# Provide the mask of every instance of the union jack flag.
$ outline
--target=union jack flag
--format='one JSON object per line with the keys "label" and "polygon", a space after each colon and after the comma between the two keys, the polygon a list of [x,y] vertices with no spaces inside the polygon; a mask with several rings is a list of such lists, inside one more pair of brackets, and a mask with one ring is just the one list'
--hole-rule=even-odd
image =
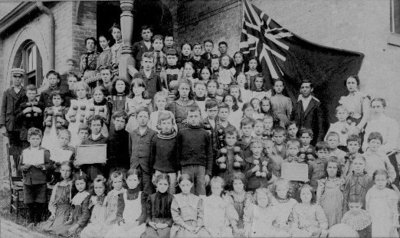
{"label": "union jack flag", "polygon": [[277,63],[276,60],[286,61],[285,52],[289,50],[289,46],[280,40],[283,38],[292,37],[293,34],[279,25],[261,10],[246,1],[243,1],[244,16],[243,17],[243,25],[241,37],[240,48],[243,54],[249,58],[253,57],[257,58],[259,62],[266,64],[270,74],[273,79],[283,78],[282,77],[284,73]]}
{"label": "union jack flag", "polygon": [[[261,65],[262,71],[265,81],[265,88],[268,89],[272,87],[272,81],[275,79],[282,79],[285,84],[285,88],[289,97],[296,102],[301,81],[305,79],[312,81],[314,88],[314,94],[322,103],[324,108],[324,112],[328,114],[323,116],[329,116],[329,121],[335,121],[335,109],[341,96],[347,93],[346,89],[343,85],[343,81],[351,75],[358,74],[361,66],[364,55],[362,53],[327,47],[310,42],[300,37],[281,26],[270,17],[263,11],[248,2],[247,0],[243,0],[243,22],[241,35],[240,48],[246,59],[255,57]],[[312,27],[312,23],[307,26]]]}

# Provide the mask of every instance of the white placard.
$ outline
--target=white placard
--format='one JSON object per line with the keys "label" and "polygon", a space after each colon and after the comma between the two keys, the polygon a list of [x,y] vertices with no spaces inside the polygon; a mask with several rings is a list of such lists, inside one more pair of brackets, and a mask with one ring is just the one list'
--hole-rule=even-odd
{"label": "white placard", "polygon": [[107,151],[107,145],[105,144],[95,144],[91,145],[81,145],[77,147],[76,155],[76,159],[75,163],[78,164],[91,164],[106,163],[107,157],[106,159]]}
{"label": "white placard", "polygon": [[61,163],[65,161],[69,161],[70,160],[73,153],[71,150],[63,150],[59,148],[60,149],[56,149],[52,150],[51,151],[50,159],[55,162]]}
{"label": "white placard", "polygon": [[309,180],[308,177],[308,165],[306,164],[294,162],[292,163],[283,162],[281,166],[281,177],[291,181],[303,181],[305,182]]}
{"label": "white placard", "polygon": [[44,163],[44,151],[46,150],[40,149],[26,149],[24,150],[23,151],[23,164],[30,165],[43,165]]}

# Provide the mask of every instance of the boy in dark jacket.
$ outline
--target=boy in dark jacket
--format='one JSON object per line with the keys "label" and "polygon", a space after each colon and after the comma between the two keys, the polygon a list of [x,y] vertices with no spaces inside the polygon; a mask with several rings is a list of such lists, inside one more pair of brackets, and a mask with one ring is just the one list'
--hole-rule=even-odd
{"label": "boy in dark jacket", "polygon": [[13,85],[3,93],[3,97],[2,102],[0,118],[0,128],[3,132],[3,133],[7,132],[7,136],[9,140],[10,148],[10,154],[14,156],[15,164],[18,164],[16,160],[19,156],[21,152],[21,143],[18,129],[15,125],[15,112],[18,106],[17,101],[25,95],[25,91],[23,87],[22,83],[25,73],[24,69],[14,68],[11,71]]}
{"label": "boy in dark jacket", "polygon": [[201,124],[201,118],[200,109],[197,107],[193,107],[189,109],[187,119],[188,127],[180,130],[177,137],[178,159],[182,168],[181,172],[188,174],[192,177],[194,182],[193,191],[196,195],[205,195],[205,187],[208,183],[212,174],[213,157],[211,140],[210,135],[203,127]]}
{"label": "boy in dark jacket", "polygon": [[48,89],[42,91],[40,95],[39,102],[45,106],[43,107],[51,107],[52,105],[51,93],[54,91],[60,91],[63,99],[64,99],[64,106],[69,107],[70,105],[70,100],[75,97],[75,95],[71,90],[64,88],[66,87],[62,88],[60,87],[61,81],[61,77],[59,73],[53,70],[50,70],[46,75],[49,85]]}
{"label": "boy in dark jacket", "polygon": [[17,101],[17,108],[15,114],[16,125],[20,132],[20,139],[22,143],[23,148],[27,148],[29,145],[27,136],[27,132],[29,128],[34,127],[43,130],[43,115],[44,105],[39,102],[36,97],[37,95],[37,89],[35,85],[28,85],[26,88],[26,95],[25,95]]}
{"label": "boy in dark jacket", "polygon": [[37,128],[30,128],[28,131],[28,139],[30,147],[23,150],[20,161],[19,168],[22,172],[23,176],[24,203],[28,206],[29,219],[29,223],[36,223],[40,222],[44,213],[43,213],[46,209],[46,201],[47,181],[46,176],[47,170],[52,169],[53,165],[50,159],[50,152],[46,149],[40,146],[42,138],[42,131]]}
{"label": "boy in dark jacket", "polygon": [[176,143],[176,139],[177,133],[174,127],[175,123],[173,117],[170,113],[160,112],[158,124],[160,126],[161,130],[159,134],[153,137],[151,142],[150,161],[150,167],[155,173],[153,178],[157,177],[160,173],[165,173],[169,175],[169,190],[171,194],[175,194],[176,180],[177,177],[176,174],[178,170],[178,163],[176,159],[177,148]]}
{"label": "boy in dark jacket", "polygon": [[125,129],[127,114],[122,111],[118,111],[113,114],[112,119],[113,117],[114,130],[110,132],[107,148],[108,160],[107,166],[110,173],[118,169],[123,169],[127,171],[130,167],[129,144],[129,133]]}
{"label": "boy in dark jacket", "polygon": [[153,188],[151,184],[151,178],[150,155],[150,144],[153,138],[157,133],[153,130],[148,127],[149,118],[150,114],[148,108],[142,107],[137,110],[136,115],[139,127],[133,131],[130,135],[131,143],[131,160],[130,158],[131,165],[130,169],[137,169],[141,171],[142,176],[141,181],[142,181],[143,191],[148,195],[153,194]]}

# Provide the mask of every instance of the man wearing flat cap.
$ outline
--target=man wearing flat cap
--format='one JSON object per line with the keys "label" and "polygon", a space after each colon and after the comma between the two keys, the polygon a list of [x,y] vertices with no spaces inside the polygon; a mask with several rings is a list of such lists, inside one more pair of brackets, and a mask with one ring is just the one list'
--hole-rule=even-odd
{"label": "man wearing flat cap", "polygon": [[6,131],[6,135],[9,139],[10,149],[10,154],[14,156],[15,160],[19,156],[21,149],[21,143],[19,135],[19,131],[15,128],[15,112],[17,108],[16,102],[26,94],[25,90],[22,84],[25,76],[25,70],[20,68],[13,68],[11,70],[12,86],[3,92],[1,111],[0,118],[0,128],[3,133]]}

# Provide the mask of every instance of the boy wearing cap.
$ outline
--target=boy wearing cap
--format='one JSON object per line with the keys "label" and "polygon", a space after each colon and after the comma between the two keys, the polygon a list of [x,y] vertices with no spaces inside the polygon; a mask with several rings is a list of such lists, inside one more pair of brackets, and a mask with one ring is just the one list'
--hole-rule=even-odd
{"label": "boy wearing cap", "polygon": [[17,102],[27,93],[23,87],[22,82],[24,78],[25,74],[24,69],[18,68],[11,69],[12,85],[11,87],[4,91],[2,101],[1,111],[0,118],[0,129],[4,132],[6,131],[9,139],[10,147],[10,153],[16,160],[19,156],[21,151],[21,142],[19,134],[19,130],[17,130],[15,123],[15,112],[17,108]]}

